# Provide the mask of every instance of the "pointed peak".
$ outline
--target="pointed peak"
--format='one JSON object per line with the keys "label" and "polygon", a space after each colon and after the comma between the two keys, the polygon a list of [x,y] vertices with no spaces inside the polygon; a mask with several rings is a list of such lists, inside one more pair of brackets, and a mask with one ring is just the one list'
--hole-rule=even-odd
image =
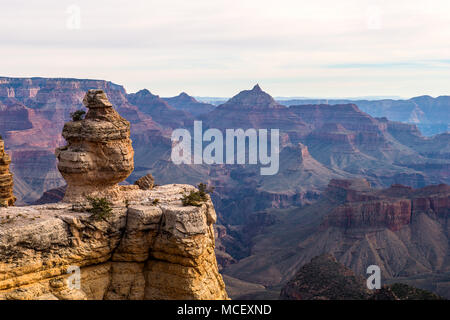
{"label": "pointed peak", "polygon": [[150,96],[155,97],[157,96],[153,94],[147,89],[142,89],[135,93],[138,96]]}
{"label": "pointed peak", "polygon": [[252,91],[261,91],[262,93],[262,90],[259,85],[260,84],[256,84],[253,88]]}
{"label": "pointed peak", "polygon": [[194,98],[185,92],[181,92],[178,96],[174,97],[175,98],[179,100],[185,101],[186,102],[190,101],[191,102],[197,102]]}
{"label": "pointed peak", "polygon": [[144,88],[144,89],[139,90],[138,93],[147,94],[151,94],[151,92],[147,89]]}
{"label": "pointed peak", "polygon": [[240,92],[240,93],[233,97],[224,104],[222,106],[228,107],[233,106],[231,107],[248,108],[277,108],[281,107],[269,94],[263,91],[257,83],[252,90],[245,90]]}

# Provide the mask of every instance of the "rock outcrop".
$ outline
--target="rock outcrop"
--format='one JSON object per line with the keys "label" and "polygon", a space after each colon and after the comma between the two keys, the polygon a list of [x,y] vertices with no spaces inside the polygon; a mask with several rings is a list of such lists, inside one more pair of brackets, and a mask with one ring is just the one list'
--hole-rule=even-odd
{"label": "rock outcrop", "polygon": [[9,165],[11,161],[9,155],[5,153],[4,148],[4,141],[0,138],[0,206],[5,207],[14,205],[16,199],[13,193],[13,176],[9,170]]}
{"label": "rock outcrop", "polygon": [[365,286],[365,280],[362,276],[358,276],[350,269],[341,264],[331,255],[326,254],[314,258],[297,272],[293,279],[286,284],[281,291],[280,298],[284,300],[366,300],[370,298],[371,293]]}
{"label": "rock outcrop", "polygon": [[[224,283],[219,271],[214,251],[215,242],[213,225],[217,219],[214,207],[209,196],[198,206],[184,206],[181,200],[185,194],[197,190],[191,185],[169,185],[154,187],[151,174],[141,178],[136,185],[117,185],[133,171],[133,149],[131,145],[129,123],[116,112],[102,90],[89,90],[83,101],[89,110],[84,120],[72,121],[64,126],[63,135],[69,144],[55,151],[59,162],[58,168],[67,182],[64,199],[59,203],[22,207],[0,208],[0,299],[228,299]],[[8,167],[9,159],[3,152],[3,143],[0,155]],[[53,198],[65,190],[61,189],[57,194],[47,196]]]}
{"label": "rock outcrop", "polygon": [[423,290],[404,284],[396,283],[392,285],[386,285],[377,290],[368,290],[365,278],[357,275],[350,269],[341,264],[331,254],[325,254],[314,258],[297,272],[293,279],[283,287],[280,295],[280,299],[287,300],[441,300],[441,297],[429,291]]}
{"label": "rock outcrop", "polygon": [[[192,191],[194,187],[187,185],[165,185],[149,190],[141,190],[134,186],[121,194],[126,203],[113,205],[111,214],[103,219],[97,219],[84,209],[74,211],[72,204],[66,203],[4,208],[0,208],[0,299],[227,299],[224,283],[219,273],[214,250],[214,234],[213,225],[216,219],[214,208],[210,200],[198,207],[183,207],[180,200],[184,193]],[[71,275],[66,272],[80,268],[81,275],[80,288],[68,286]],[[159,199],[158,205],[153,205],[154,199]]]}
{"label": "rock outcrop", "polygon": [[68,185],[64,199],[67,202],[83,201],[86,196],[105,196],[114,200],[118,200],[119,188],[117,184],[129,176],[134,168],[133,156],[134,152],[131,144],[130,133],[130,124],[116,112],[102,90],[89,90],[83,101],[88,110],[85,119],[66,123],[62,133],[68,144],[63,147],[56,149],[56,155],[59,161],[58,168]]}
{"label": "rock outcrop", "polygon": [[149,190],[153,188],[154,186],[154,179],[152,175],[150,174],[148,174],[135,181],[135,185],[139,186],[139,188],[145,190]]}

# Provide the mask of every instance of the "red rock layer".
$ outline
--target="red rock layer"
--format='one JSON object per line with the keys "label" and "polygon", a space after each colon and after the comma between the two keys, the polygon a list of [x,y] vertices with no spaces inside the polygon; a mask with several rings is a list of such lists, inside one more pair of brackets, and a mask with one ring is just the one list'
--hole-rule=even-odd
{"label": "red rock layer", "polygon": [[420,189],[414,189],[410,187],[399,185],[394,185],[389,188],[380,190],[370,189],[360,181],[342,180],[332,180],[329,185],[325,195],[330,199],[342,204],[333,209],[331,213],[327,216],[322,224],[322,228],[326,228],[332,226],[345,229],[374,228],[380,227],[396,231],[400,230],[402,226],[410,224],[413,214],[419,212],[434,213],[441,216],[449,215],[450,211],[450,187],[446,185],[430,186]]}

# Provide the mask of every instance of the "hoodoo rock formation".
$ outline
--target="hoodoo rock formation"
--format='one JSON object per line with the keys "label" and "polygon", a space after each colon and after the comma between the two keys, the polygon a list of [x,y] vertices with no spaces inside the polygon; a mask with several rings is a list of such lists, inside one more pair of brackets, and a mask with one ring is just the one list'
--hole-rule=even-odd
{"label": "hoodoo rock formation", "polygon": [[[216,212],[209,196],[200,206],[183,206],[181,199],[187,193],[195,191],[194,186],[173,184],[153,187],[152,176],[146,176],[135,185],[121,186],[116,185],[128,176],[133,169],[133,151],[129,137],[129,124],[115,112],[104,93],[98,90],[90,90],[84,100],[89,110],[84,120],[68,122],[62,132],[69,145],[57,150],[60,170],[68,184],[64,199],[61,203],[22,207],[0,208],[0,299],[200,299],[228,299],[223,280],[219,272],[214,250],[215,244],[213,225],[216,221]],[[87,196],[96,198],[86,201]]]}
{"label": "hoodoo rock formation", "polygon": [[69,122],[65,124],[62,135],[69,142],[66,146],[56,149],[56,155],[59,161],[58,168],[68,185],[64,199],[67,202],[82,201],[86,195],[95,196],[105,196],[112,199],[118,199],[119,189],[118,183],[127,178],[134,169],[133,157],[134,153],[130,137],[130,124],[116,112],[102,90],[90,90],[82,101],[89,110],[84,120]]}
{"label": "hoodoo rock formation", "polygon": [[16,199],[13,194],[13,176],[9,170],[9,165],[11,161],[9,155],[5,153],[4,148],[4,141],[0,138],[0,206],[5,207],[14,205]]}

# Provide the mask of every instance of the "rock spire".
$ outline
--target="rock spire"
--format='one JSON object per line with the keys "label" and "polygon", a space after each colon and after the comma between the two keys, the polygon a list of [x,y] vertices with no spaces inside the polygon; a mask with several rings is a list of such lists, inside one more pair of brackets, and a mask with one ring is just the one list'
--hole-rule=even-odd
{"label": "rock spire", "polygon": [[57,167],[68,184],[64,199],[65,202],[72,202],[85,201],[86,196],[106,197],[111,200],[118,200],[120,191],[118,184],[129,176],[134,168],[132,141],[130,137],[130,124],[116,112],[103,90],[89,90],[84,97],[83,103],[88,109],[85,119],[72,121],[65,124],[62,134],[67,142],[66,146],[56,149],[56,155],[59,162]]}

